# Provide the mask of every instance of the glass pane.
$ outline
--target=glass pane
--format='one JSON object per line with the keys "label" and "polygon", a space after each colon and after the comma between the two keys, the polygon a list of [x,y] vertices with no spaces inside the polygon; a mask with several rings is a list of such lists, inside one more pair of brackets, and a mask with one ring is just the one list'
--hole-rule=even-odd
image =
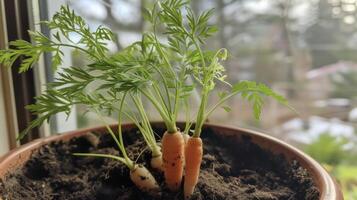
{"label": "glass pane", "polygon": [[[274,1],[264,0],[242,1],[212,1],[194,1],[192,7],[198,12],[211,7],[216,7],[216,14],[211,23],[218,24],[220,30],[217,35],[206,44],[206,48],[215,49],[226,47],[230,53],[230,58],[226,63],[230,82],[236,82],[240,80],[254,80],[265,83],[278,90],[290,100],[290,104],[300,112],[299,116],[285,108],[267,100],[262,120],[259,122],[253,119],[249,104],[237,97],[229,102],[233,112],[225,113],[223,109],[218,111],[211,117],[211,121],[229,124],[247,126],[271,131],[276,134],[284,133],[284,138],[290,138],[282,126],[290,121],[299,119],[308,124],[311,116],[319,116],[326,119],[339,118],[347,124],[350,119],[349,113],[355,105],[356,89],[352,87],[356,80],[355,49],[352,45],[356,42],[354,22],[351,16],[355,13],[355,4],[335,5],[334,1]],[[149,6],[152,2],[148,0],[120,1],[79,0],[69,2],[70,7],[87,20],[91,29],[103,25],[113,29],[119,42],[108,44],[108,48],[113,52],[120,50],[135,41],[140,39],[142,32],[149,28],[141,15],[141,6]],[[62,122],[57,122],[57,129],[67,128],[71,129],[97,123],[86,117],[80,117],[84,110],[80,107],[76,107],[73,116],[65,126]],[[85,58],[79,53],[69,49],[63,53],[67,56],[62,66],[81,65],[87,64]],[[48,3],[48,12],[50,17],[67,0]],[[78,40],[78,35],[73,34],[70,39]],[[213,101],[216,95],[212,95]]]}
{"label": "glass pane", "polygon": [[[5,105],[4,98],[5,100],[4,93],[2,83],[2,81],[0,81],[0,157],[9,150],[9,143],[6,120],[5,109]],[[1,73],[0,71],[0,75],[1,77]]]}
{"label": "glass pane", "polygon": [[[212,19],[212,24],[219,24],[220,32],[206,44],[207,48],[216,49],[224,47],[230,51],[230,59],[226,64],[231,82],[248,79],[263,82],[279,90],[289,98],[292,105],[296,107],[303,116],[318,115],[326,115],[315,109],[300,109],[301,105],[322,106],[321,101],[332,98],[342,98],[348,101],[332,101],[338,107],[344,106],[353,107],[354,90],[349,83],[337,83],[346,80],[354,81],[355,74],[351,74],[350,80],[341,73],[355,70],[354,55],[356,51],[352,46],[355,42],[354,30],[351,19],[344,19],[350,17],[349,13],[353,12],[354,4],[348,7],[341,5],[337,6],[327,1],[270,1],[266,0],[240,1],[210,1],[194,1],[193,8],[198,12],[211,7],[216,7],[216,16]],[[117,35],[118,43],[108,44],[108,48],[114,52],[141,38],[141,32],[149,28],[141,15],[141,4],[149,6],[151,1],[147,0],[125,1],[115,1],[79,0],[77,1],[69,1],[69,5],[80,15],[86,19],[92,29],[102,25],[110,27]],[[232,113],[217,112],[211,120],[235,124],[240,123],[245,126],[251,126],[265,128],[271,128],[281,123],[281,119],[285,120],[297,117],[294,113],[280,106],[276,106],[268,101],[261,123],[254,121],[249,106],[238,98],[230,102],[234,108]],[[69,50],[65,53],[67,58],[62,65],[82,65],[86,62],[82,55]],[[55,12],[63,2],[48,3],[49,17]],[[332,110],[327,117],[336,112],[344,112],[347,118],[349,109]],[[71,36],[74,41],[79,38],[76,34]],[[344,84],[348,87],[344,87],[338,84]]]}

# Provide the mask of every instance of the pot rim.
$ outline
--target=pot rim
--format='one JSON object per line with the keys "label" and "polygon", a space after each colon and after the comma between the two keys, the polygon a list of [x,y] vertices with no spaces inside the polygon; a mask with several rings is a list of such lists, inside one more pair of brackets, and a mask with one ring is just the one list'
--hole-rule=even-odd
{"label": "pot rim", "polygon": [[[282,152],[289,162],[293,159],[298,160],[301,165],[306,169],[307,169],[310,175],[313,176],[313,180],[315,184],[318,188],[320,192],[320,200],[344,200],[343,195],[335,179],[328,173],[324,167],[323,167],[316,161],[311,157],[295,147],[283,141],[264,133],[249,129],[231,126],[221,125],[213,123],[207,123],[207,125],[216,127],[220,129],[224,129],[234,131],[241,131],[258,137],[272,142],[282,147],[288,151],[286,153]],[[288,154],[289,152],[296,155],[294,157],[290,157]],[[270,145],[265,146],[270,149],[269,147]]]}
{"label": "pot rim", "polygon": [[[320,191],[320,200],[343,200],[343,195],[336,182],[321,165],[309,156],[293,146],[273,137],[263,133],[249,129],[212,123],[205,123],[203,127],[209,127],[218,131],[221,130],[226,135],[234,135],[238,133],[242,135],[246,135],[251,137],[252,141],[265,149],[269,149],[273,153],[277,153],[282,154],[286,157],[288,161],[297,160],[302,166],[308,170],[309,174],[313,177],[313,181]],[[31,154],[41,146],[59,140],[66,141],[72,138],[81,136],[89,132],[105,130],[105,126],[97,126],[93,127],[80,129],[63,133],[59,133],[45,138],[39,138],[29,143],[16,148],[10,151],[0,158],[0,179],[1,179],[14,169],[20,167],[31,155]],[[127,129],[136,127],[133,123],[123,123],[122,125],[123,129]],[[163,122],[156,121],[151,124],[157,127],[163,127]],[[184,125],[184,122],[177,122],[178,127]],[[115,127],[118,125],[113,123],[110,127]],[[277,152],[271,150],[276,146]]]}

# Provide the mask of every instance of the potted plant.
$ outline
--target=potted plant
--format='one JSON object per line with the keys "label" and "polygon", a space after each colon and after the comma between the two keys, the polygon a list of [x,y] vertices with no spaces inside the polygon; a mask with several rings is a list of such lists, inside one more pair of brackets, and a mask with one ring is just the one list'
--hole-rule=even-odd
{"label": "potted plant", "polygon": [[[19,136],[25,135],[30,129],[39,126],[55,114],[63,112],[69,115],[73,106],[79,104],[83,105],[96,114],[105,126],[92,129],[80,130],[35,141],[10,153],[0,161],[0,198],[7,199],[272,199],[342,199],[342,196],[331,178],[317,163],[296,149],[277,140],[251,131],[212,125],[204,123],[208,116],[234,95],[239,95],[253,105],[254,116],[259,119],[265,95],[288,107],[286,99],[263,84],[247,81],[242,81],[232,85],[226,81],[225,69],[221,63],[228,55],[226,48],[214,51],[202,49],[202,45],[218,29],[207,23],[214,10],[209,10],[197,15],[192,12],[187,1],[177,0],[156,1],[152,9],[145,9],[145,18],[152,26],[150,32],[143,33],[143,38],[117,53],[111,55],[106,47],[107,42],[114,40],[111,30],[101,26],[92,32],[84,20],[68,7],[64,6],[53,17],[51,21],[44,22],[53,32],[53,40],[39,32],[30,32],[33,44],[22,40],[12,41],[9,49],[0,51],[0,63],[10,67],[20,56],[24,58],[19,68],[19,72],[25,72],[35,64],[42,53],[53,53],[52,65],[54,70],[62,61],[62,48],[72,48],[83,53],[91,63],[83,67],[70,67],[63,70],[55,81],[47,85],[47,90],[36,99],[36,103],[28,106],[29,110],[39,116]],[[219,93],[219,101],[212,105],[208,105],[208,98],[218,82],[224,84],[228,90]],[[143,103],[144,100],[150,102],[162,119],[161,123],[152,123]],[[202,95],[197,109],[190,106],[190,98],[192,91],[198,89]],[[108,125],[103,116],[117,114],[118,125]],[[177,122],[177,117],[180,112],[186,113],[187,118],[185,123]],[[82,37],[78,42],[73,42],[69,36],[72,32]],[[122,124],[122,117],[130,119],[133,124]]]}

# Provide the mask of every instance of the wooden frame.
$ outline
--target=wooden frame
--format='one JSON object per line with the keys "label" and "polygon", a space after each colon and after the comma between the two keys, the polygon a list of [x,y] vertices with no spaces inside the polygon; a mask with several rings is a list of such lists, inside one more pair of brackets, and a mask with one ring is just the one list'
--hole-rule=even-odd
{"label": "wooden frame", "polygon": [[[18,144],[16,137],[18,132],[18,128],[16,111],[15,100],[13,90],[13,82],[12,78],[11,71],[4,68],[5,67],[0,67],[0,82],[1,90],[3,98],[3,102],[1,102],[4,109],[1,116],[3,118],[6,125],[3,130],[7,136],[7,144],[10,149],[15,148]],[[7,34],[5,15],[5,7],[4,0],[0,0],[0,49],[6,49],[8,35]]]}
{"label": "wooden frame", "polygon": [[[34,96],[36,96],[36,88],[34,71],[30,70],[24,74],[19,74],[16,66],[20,63],[15,61],[15,66],[10,70],[2,69],[2,76],[1,80],[5,80],[4,89],[7,95],[6,99],[6,119],[9,127],[14,127],[8,131],[11,147],[13,148],[17,145],[16,138],[18,132],[25,129],[30,121],[34,120],[36,116],[27,111],[25,107],[26,105],[34,103]],[[29,10],[28,4],[32,1],[14,0],[2,0],[2,6],[3,38],[3,45],[7,46],[6,42],[18,39],[30,41],[29,35],[27,31],[30,27]],[[19,142],[22,144],[40,137],[40,133],[39,129],[33,129],[25,138]]]}

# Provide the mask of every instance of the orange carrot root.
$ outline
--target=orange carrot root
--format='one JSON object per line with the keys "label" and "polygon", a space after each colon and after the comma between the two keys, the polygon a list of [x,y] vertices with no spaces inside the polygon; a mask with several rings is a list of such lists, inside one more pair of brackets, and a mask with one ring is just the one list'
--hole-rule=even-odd
{"label": "orange carrot root", "polygon": [[181,133],[180,132],[172,133],[168,133],[166,132],[163,137],[162,140],[162,148],[165,180],[167,185],[170,190],[174,191],[178,191],[181,185],[183,173],[184,148],[184,141]]}
{"label": "orange carrot root", "polygon": [[140,165],[136,165],[133,170],[130,171],[130,177],[132,181],[139,189],[152,195],[153,196],[158,196],[160,193],[160,188],[155,179],[146,167]]}
{"label": "orange carrot root", "polygon": [[185,147],[185,170],[184,191],[184,196],[186,200],[190,198],[194,191],[196,185],[198,181],[202,159],[203,151],[203,146],[201,138],[197,137],[193,137],[189,138]]}

